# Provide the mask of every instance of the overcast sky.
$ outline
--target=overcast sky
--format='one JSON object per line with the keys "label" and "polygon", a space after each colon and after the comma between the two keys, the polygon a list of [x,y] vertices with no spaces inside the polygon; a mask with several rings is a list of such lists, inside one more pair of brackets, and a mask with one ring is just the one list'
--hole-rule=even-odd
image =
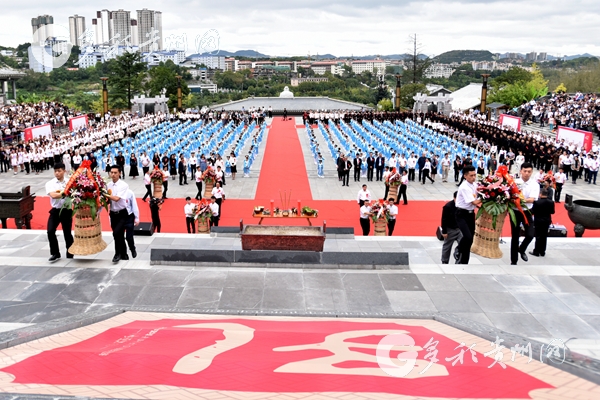
{"label": "overcast sky", "polygon": [[410,47],[407,36],[416,33],[426,55],[436,55],[450,50],[471,49],[502,53],[510,51],[523,53],[534,51],[556,56],[588,53],[600,56],[600,7],[598,0],[490,1],[465,0],[449,1],[412,1],[395,0],[377,1],[355,0],[304,0],[299,2],[255,0],[202,1],[198,0],[141,1],[107,0],[91,5],[85,1],[62,0],[39,1],[29,0],[10,1],[2,0],[2,12],[0,16],[0,45],[13,46],[32,40],[31,18],[43,14],[53,15],[55,24],[68,27],[68,16],[76,14],[86,17],[86,27],[90,27],[96,11],[102,9],[116,10],[121,8],[132,12],[132,19],[136,15],[135,10],[143,8],[163,11],[163,36],[187,34],[189,54],[195,51],[195,37],[202,36],[208,29],[216,29],[219,33],[221,49],[231,51],[253,49],[265,54],[283,56],[330,53],[339,56],[406,53]]}

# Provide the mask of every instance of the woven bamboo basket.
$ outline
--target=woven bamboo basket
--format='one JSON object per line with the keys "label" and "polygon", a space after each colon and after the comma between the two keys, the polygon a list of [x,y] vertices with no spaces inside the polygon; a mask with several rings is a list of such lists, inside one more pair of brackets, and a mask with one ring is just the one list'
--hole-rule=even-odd
{"label": "woven bamboo basket", "polygon": [[210,182],[205,182],[205,185],[204,198],[210,199],[212,195],[212,190],[214,186],[214,181],[208,181]]}
{"label": "woven bamboo basket", "polygon": [[[100,216],[96,215],[96,220],[92,219],[91,210],[88,206],[77,210],[75,216],[74,243],[67,251],[72,254],[84,256],[89,255],[96,254],[102,251],[107,247],[107,243],[103,240],[101,227]],[[69,212],[67,209],[63,212]]]}
{"label": "woven bamboo basket", "polygon": [[162,198],[163,191],[163,187],[162,182],[155,182],[157,181],[153,182],[153,197],[158,198]]}
{"label": "woven bamboo basket", "polygon": [[386,232],[387,222],[385,218],[380,218],[375,222],[374,223],[374,236],[386,236]]}
{"label": "woven bamboo basket", "polygon": [[204,218],[198,217],[197,222],[197,233],[200,234],[208,234],[210,233],[209,222],[209,218],[207,217]]}
{"label": "woven bamboo basket", "polygon": [[494,259],[502,258],[503,254],[499,247],[499,242],[505,218],[506,218],[507,212],[498,215],[495,230],[492,225],[492,216],[484,210],[480,217],[476,221],[476,226],[473,243],[471,248],[471,252],[487,258]]}
{"label": "woven bamboo basket", "polygon": [[398,197],[399,185],[392,185],[392,183],[389,187],[388,195],[388,199],[390,198],[394,198],[394,202],[397,203],[398,203]]}

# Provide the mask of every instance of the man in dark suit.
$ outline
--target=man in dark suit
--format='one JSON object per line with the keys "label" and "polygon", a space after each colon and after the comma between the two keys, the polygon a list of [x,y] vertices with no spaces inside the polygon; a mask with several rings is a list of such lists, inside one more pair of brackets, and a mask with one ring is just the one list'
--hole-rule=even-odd
{"label": "man in dark suit", "polygon": [[[456,203],[455,205],[456,197],[458,192],[454,192],[454,198],[443,206],[442,217],[441,221],[442,235],[444,239],[441,258],[442,264],[449,264],[450,256],[453,245],[455,241],[459,243],[462,237],[462,233],[460,230],[456,221]],[[454,256],[455,260],[458,260],[458,247],[456,247]]]}
{"label": "man in dark suit", "polygon": [[360,182],[360,178],[362,163],[362,159],[360,158],[360,154],[357,154],[353,161],[354,175],[354,181],[356,182]]}
{"label": "man in dark suit", "polygon": [[375,158],[374,158],[372,153],[369,153],[369,157],[367,159],[367,179],[368,181],[372,181],[373,179],[375,164]]}
{"label": "man in dark suit", "polygon": [[376,153],[377,156],[375,160],[376,177],[376,181],[382,181],[383,177],[383,172],[385,165],[385,158],[382,154],[378,154]]}
{"label": "man in dark suit", "polygon": [[122,153],[123,152],[119,152],[115,159],[116,163],[116,164],[119,168],[121,175],[122,179],[126,179],[124,177],[125,158]]}
{"label": "man in dark suit", "polygon": [[343,178],[345,163],[344,158],[340,152],[336,161],[338,176],[338,180],[342,182]]}
{"label": "man in dark suit", "polygon": [[352,163],[345,155],[343,158],[344,165],[343,174],[343,186],[349,186],[349,179],[350,171],[352,167]]}
{"label": "man in dark suit", "polygon": [[423,152],[422,156],[418,158],[417,163],[419,171],[419,182],[423,181],[422,180],[423,169],[427,160],[426,154],[427,153]]}
{"label": "man in dark suit", "polygon": [[534,202],[531,211],[534,217],[535,237],[535,243],[534,250],[529,253],[534,256],[545,256],[549,226],[552,224],[551,215],[555,213],[555,204],[552,200],[548,198],[549,191],[545,188],[540,190],[540,194],[539,199]]}

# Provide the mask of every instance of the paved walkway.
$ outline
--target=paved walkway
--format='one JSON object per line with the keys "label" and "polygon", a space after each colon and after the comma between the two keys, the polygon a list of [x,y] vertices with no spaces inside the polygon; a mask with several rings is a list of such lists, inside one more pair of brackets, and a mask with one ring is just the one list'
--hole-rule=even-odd
{"label": "paved walkway", "polygon": [[500,246],[506,255],[498,261],[473,256],[469,266],[438,264],[442,243],[433,238],[385,238],[326,239],[326,248],[359,251],[405,251],[409,253],[411,267],[407,270],[314,270],[295,265],[284,268],[214,266],[208,267],[150,266],[150,248],[168,246],[222,249],[241,249],[239,239],[202,237],[182,234],[156,234],[151,237],[136,237],[138,257],[115,265],[109,262],[114,252],[110,234],[103,234],[109,248],[98,255],[48,263],[48,245],[44,233],[6,230],[0,233],[0,327],[6,330],[114,306],[126,308],[143,306],[167,308],[225,310],[229,313],[252,310],[293,312],[302,315],[312,312],[363,313],[367,316],[398,312],[447,312],[522,336],[547,342],[554,338],[567,339],[572,349],[600,358],[600,271],[597,260],[600,243],[598,239],[550,239],[549,249],[545,258],[530,257],[530,262],[512,266],[507,258],[508,244]]}

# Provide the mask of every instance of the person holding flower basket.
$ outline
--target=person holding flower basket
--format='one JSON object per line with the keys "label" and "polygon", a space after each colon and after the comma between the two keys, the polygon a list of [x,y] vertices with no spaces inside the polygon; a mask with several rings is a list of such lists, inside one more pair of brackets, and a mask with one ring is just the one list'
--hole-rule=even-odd
{"label": "person holding flower basket", "polygon": [[[533,179],[532,180],[533,166],[530,162],[526,162],[521,165],[520,175],[523,182],[521,186],[521,192],[519,206],[521,208],[521,204],[525,204],[526,210],[521,209],[520,212],[511,212],[511,265],[516,265],[520,254],[523,261],[527,262],[528,258],[526,251],[528,246],[532,241],[534,237],[534,231],[533,218],[530,211],[535,201],[538,200],[540,192],[540,184]],[[523,225],[525,232],[525,237],[519,245],[521,225]]]}
{"label": "person holding flower basket", "polygon": [[475,208],[483,204],[477,193],[477,186],[475,182],[477,177],[475,167],[469,165],[464,167],[462,171],[464,180],[460,185],[457,195],[456,202],[456,220],[458,227],[463,235],[458,246],[458,256],[456,260],[456,264],[468,264],[470,257],[471,247],[473,243],[475,231]]}
{"label": "person holding flower basket", "polygon": [[[62,163],[56,163],[54,166],[54,174],[55,178],[46,183],[45,189],[50,198],[51,208],[47,226],[47,234],[50,247],[50,256],[49,261],[54,262],[61,258],[60,250],[56,234],[59,223],[61,225],[66,244],[66,248],[69,249],[74,241],[71,231],[72,227],[72,212],[61,212],[65,202],[64,190],[66,186],[67,182],[64,178],[65,174],[65,165]],[[73,258],[73,255],[67,251],[67,258]]]}

